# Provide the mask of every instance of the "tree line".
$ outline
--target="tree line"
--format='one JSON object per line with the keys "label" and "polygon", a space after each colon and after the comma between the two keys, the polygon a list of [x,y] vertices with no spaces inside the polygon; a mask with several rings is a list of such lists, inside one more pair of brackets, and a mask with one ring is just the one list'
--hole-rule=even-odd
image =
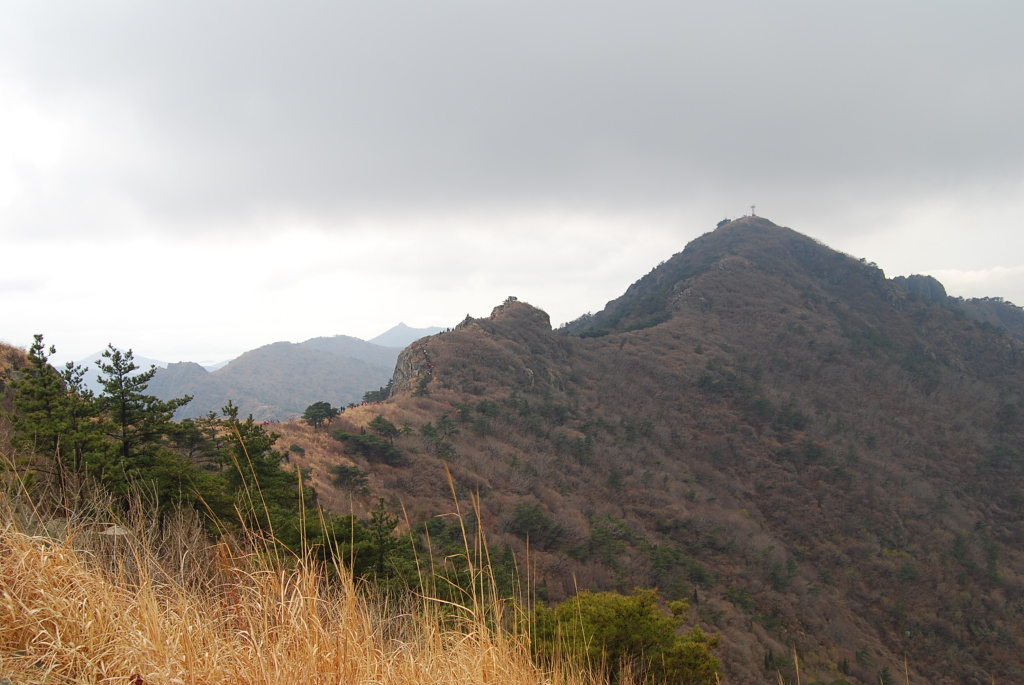
{"label": "tree line", "polygon": [[332,515],[316,507],[316,491],[308,485],[310,472],[287,465],[288,454],[274,446],[280,437],[250,415],[244,420],[231,400],[221,411],[198,419],[173,420],[174,413],[192,399],[188,396],[165,401],[146,393],[157,368],[141,370],[132,355],[109,345],[98,361],[100,390],[96,394],[85,385],[86,369],[71,362],[58,369],[49,363],[56,349],[37,335],[27,354],[27,364],[14,374],[7,386],[9,401],[3,414],[11,427],[11,458],[0,463],[0,470],[13,470],[35,501],[44,501],[53,516],[73,517],[109,513],[98,510],[113,505],[113,514],[125,514],[141,499],[161,521],[177,507],[192,507],[202,514],[211,533],[231,532],[254,535],[294,551],[305,549],[323,558],[345,563],[357,576],[408,581],[415,568],[410,544],[395,535],[398,519],[385,512],[383,500],[368,519]]}

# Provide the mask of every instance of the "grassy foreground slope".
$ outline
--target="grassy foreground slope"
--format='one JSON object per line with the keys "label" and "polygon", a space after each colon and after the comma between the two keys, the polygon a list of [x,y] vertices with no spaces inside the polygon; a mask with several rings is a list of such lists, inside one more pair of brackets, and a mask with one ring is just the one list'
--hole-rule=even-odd
{"label": "grassy foreground slope", "polygon": [[391,600],[356,586],[342,568],[328,569],[301,559],[282,559],[258,545],[246,549],[230,543],[208,544],[195,520],[183,516],[158,532],[141,516],[132,524],[113,526],[96,522],[38,521],[30,505],[5,491],[0,498],[0,677],[16,683],[391,683],[584,683],[583,676],[567,679],[533,665],[526,636],[504,629],[497,603],[454,613],[429,600]]}

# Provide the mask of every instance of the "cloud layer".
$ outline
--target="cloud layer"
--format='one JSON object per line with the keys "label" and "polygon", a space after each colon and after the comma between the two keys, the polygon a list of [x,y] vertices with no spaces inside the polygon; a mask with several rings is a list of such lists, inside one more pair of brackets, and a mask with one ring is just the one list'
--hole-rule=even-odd
{"label": "cloud layer", "polygon": [[[998,274],[1024,266],[1020,227],[1024,212],[1024,91],[1016,85],[1024,58],[1024,6],[1012,2],[781,3],[541,2],[209,3],[28,3],[7,0],[0,32],[0,124],[0,232],[20,263],[0,284],[18,303],[3,305],[13,341],[24,344],[30,328],[72,317],[57,292],[99,303],[130,281],[133,331],[167,321],[142,313],[153,302],[260,301],[281,319],[242,330],[222,347],[253,347],[277,336],[289,339],[374,327],[367,337],[418,314],[442,317],[529,290],[556,321],[594,309],[723,216],[738,216],[757,203],[759,214],[879,263],[891,274],[937,270]],[[324,297],[308,286],[333,293],[336,331],[298,302]],[[988,293],[1024,303],[1024,285],[994,276],[987,282],[1012,290]],[[183,355],[197,334],[179,325],[153,336],[165,341],[177,331]],[[376,318],[350,301],[353,282],[363,297],[376,293]],[[412,293],[436,304],[406,308]],[[113,337],[118,320],[95,318]]]}

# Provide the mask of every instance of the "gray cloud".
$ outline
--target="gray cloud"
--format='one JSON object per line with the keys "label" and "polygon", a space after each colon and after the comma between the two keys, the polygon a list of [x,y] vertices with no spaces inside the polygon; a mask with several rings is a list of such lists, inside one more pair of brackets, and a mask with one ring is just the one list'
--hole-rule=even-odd
{"label": "gray cloud", "polygon": [[3,58],[19,75],[27,75],[51,102],[101,99],[139,124],[133,136],[122,141],[108,130],[119,164],[98,159],[92,183],[118,188],[147,213],[174,223],[199,219],[224,224],[295,215],[329,222],[385,212],[548,206],[626,209],[677,206],[716,192],[777,196],[833,187],[866,192],[884,178],[898,192],[1022,172],[1022,90],[1014,86],[1024,50],[1015,33],[1024,11],[1017,3],[864,3],[841,7],[815,2],[687,4],[656,3],[297,3],[273,7],[231,2],[161,4],[67,3],[59,13],[37,4],[21,5]]}

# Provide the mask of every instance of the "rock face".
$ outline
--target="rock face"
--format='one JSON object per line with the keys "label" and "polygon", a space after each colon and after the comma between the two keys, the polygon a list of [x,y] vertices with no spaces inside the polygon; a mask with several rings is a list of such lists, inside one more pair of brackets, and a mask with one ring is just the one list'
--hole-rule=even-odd
{"label": "rock face", "polygon": [[893,279],[894,282],[909,292],[921,298],[925,301],[942,305],[946,304],[948,297],[944,287],[936,278],[926,275],[912,275],[907,277],[897,277]]}
{"label": "rock face", "polygon": [[[478,320],[468,316],[453,330],[463,335],[456,336],[449,333],[440,333],[417,340],[399,354],[391,382],[392,396],[428,388],[439,368],[449,368],[450,347],[444,343],[459,340],[466,340],[465,335],[470,334],[474,340],[480,337],[496,340],[513,341],[527,346],[535,353],[556,354],[550,347],[551,327],[549,314],[514,297],[509,297],[504,303],[495,307],[489,317]],[[521,371],[524,377],[532,379],[535,371],[524,367]],[[439,347],[443,351],[444,359],[439,361],[437,357]],[[460,360],[454,363],[461,366],[466,362]]]}
{"label": "rock face", "polygon": [[545,312],[524,302],[520,302],[517,298],[510,297],[502,304],[494,308],[489,319],[494,325],[503,327],[508,334],[514,334],[516,330],[551,332],[550,316]]}
{"label": "rock face", "polygon": [[429,361],[429,353],[425,350],[430,338],[424,338],[413,343],[399,354],[391,380],[392,394],[403,393],[411,393],[415,391],[419,383],[428,373],[430,369],[427,365]]}
{"label": "rock face", "polygon": [[182,383],[199,382],[203,382],[210,373],[200,364],[193,362],[169,363],[165,370],[168,376],[173,376],[176,381]]}

